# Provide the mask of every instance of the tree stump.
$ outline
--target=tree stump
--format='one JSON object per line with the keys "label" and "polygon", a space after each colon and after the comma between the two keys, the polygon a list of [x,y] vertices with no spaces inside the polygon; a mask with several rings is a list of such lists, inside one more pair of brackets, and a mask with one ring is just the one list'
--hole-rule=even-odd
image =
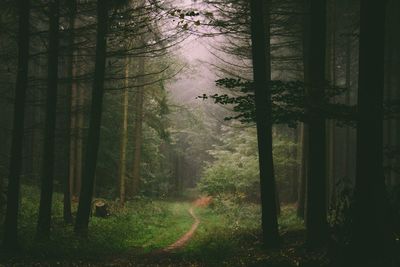
{"label": "tree stump", "polygon": [[109,210],[108,206],[106,202],[99,200],[101,201],[96,201],[94,204],[94,210],[95,208],[94,216],[96,217],[107,218],[105,217],[109,216]]}

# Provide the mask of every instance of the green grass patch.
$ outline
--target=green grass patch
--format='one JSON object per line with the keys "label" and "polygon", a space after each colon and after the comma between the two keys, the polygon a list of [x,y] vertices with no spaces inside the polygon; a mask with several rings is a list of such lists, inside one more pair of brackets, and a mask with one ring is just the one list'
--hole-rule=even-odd
{"label": "green grass patch", "polygon": [[[200,219],[201,223],[193,238],[180,254],[183,259],[189,261],[193,261],[202,266],[258,266],[257,264],[268,262],[268,264],[278,264],[275,266],[293,266],[287,263],[280,250],[266,251],[262,245],[261,234],[261,216],[260,205],[251,203],[235,204],[226,199],[222,203],[214,203],[214,205],[208,208],[198,208],[194,211]],[[280,230],[281,234],[286,234],[287,231],[294,231],[304,229],[303,221],[296,217],[296,210],[294,206],[284,206],[279,218]]]}
{"label": "green grass patch", "polygon": [[[19,238],[21,249],[18,254],[18,258],[43,259],[47,260],[56,259],[83,259],[94,260],[110,256],[129,254],[140,254],[169,245],[190,229],[193,220],[187,210],[191,204],[186,202],[139,200],[126,203],[125,208],[119,208],[114,202],[108,202],[112,208],[111,216],[104,218],[91,217],[89,227],[89,237],[85,239],[77,238],[73,231],[73,226],[64,224],[62,217],[62,195],[58,193],[54,194],[53,203],[53,222],[50,241],[40,242],[35,240],[37,218],[39,198],[39,189],[32,187],[23,186],[19,220]],[[2,258],[8,258],[11,256],[2,254]],[[76,212],[76,203],[73,211]]]}
{"label": "green grass patch", "polygon": [[[261,219],[260,208],[259,204],[243,203],[239,204],[229,199],[214,201],[210,207],[204,208],[195,208],[195,213],[201,222],[196,232],[185,247],[169,255],[159,258],[147,255],[147,253],[167,246],[177,240],[191,228],[193,219],[187,211],[192,204],[188,202],[162,200],[140,199],[126,203],[125,207],[121,208],[117,203],[105,200],[110,205],[111,215],[107,218],[101,218],[91,217],[89,228],[89,236],[86,240],[77,238],[73,231],[73,226],[64,224],[62,218],[62,194],[54,194],[53,209],[53,225],[51,233],[51,239],[45,242],[39,242],[35,240],[39,193],[38,188],[23,186],[22,191],[21,208],[19,228],[21,251],[13,257],[3,254],[3,262],[14,262],[28,265],[33,262],[43,262],[52,264],[56,262],[68,263],[75,262],[79,266],[80,262],[104,263],[111,262],[117,259],[127,262],[136,261],[143,266],[167,262],[174,266],[295,266],[288,259],[292,249],[272,250],[265,250],[262,245],[260,223]],[[296,217],[296,211],[294,206],[284,206],[279,221],[281,235],[286,235],[303,229],[303,222]],[[290,238],[295,243],[302,237],[295,236]],[[76,209],[76,202],[73,206],[74,213]]]}

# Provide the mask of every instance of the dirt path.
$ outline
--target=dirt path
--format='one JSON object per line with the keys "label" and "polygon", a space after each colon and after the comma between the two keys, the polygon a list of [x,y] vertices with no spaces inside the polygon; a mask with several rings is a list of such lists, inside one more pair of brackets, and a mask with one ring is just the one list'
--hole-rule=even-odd
{"label": "dirt path", "polygon": [[188,243],[197,229],[200,223],[200,220],[196,215],[194,211],[194,207],[207,207],[212,202],[212,198],[210,197],[203,197],[194,201],[192,207],[191,207],[187,210],[191,216],[194,220],[194,222],[191,227],[189,231],[188,231],[184,234],[177,240],[173,243],[165,247],[152,252],[150,254],[154,256],[161,256],[182,248]]}
{"label": "dirt path", "polygon": [[200,223],[200,221],[199,219],[195,214],[192,206],[188,211],[194,220],[194,222],[191,227],[189,231],[187,232],[176,241],[163,249],[162,248],[162,252],[169,252],[184,247],[191,238],[195,232],[198,227]]}
{"label": "dirt path", "polygon": [[212,202],[212,198],[210,197],[203,197],[194,201],[192,207],[189,208],[188,211],[191,216],[194,220],[194,222],[191,227],[189,231],[188,231],[184,234],[177,240],[173,243],[164,248],[154,251],[150,254],[155,255],[160,255],[172,252],[179,249],[184,247],[190,240],[197,229],[200,223],[200,220],[196,215],[194,211],[194,207],[206,207]]}

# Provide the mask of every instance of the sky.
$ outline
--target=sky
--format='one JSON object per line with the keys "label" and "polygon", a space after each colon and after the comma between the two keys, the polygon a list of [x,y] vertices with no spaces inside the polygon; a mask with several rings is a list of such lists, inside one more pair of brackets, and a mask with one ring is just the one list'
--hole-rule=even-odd
{"label": "sky", "polygon": [[[213,91],[215,88],[215,82],[218,78],[216,71],[210,64],[216,60],[210,51],[210,45],[213,41],[213,39],[209,37],[190,36],[174,51],[175,55],[178,59],[180,64],[184,66],[183,70],[174,78],[167,82],[166,87],[173,100],[179,103],[192,103],[202,101],[197,99],[196,97],[205,93]],[[182,1],[175,1],[177,5],[186,7],[199,8],[200,3],[192,4],[192,0],[186,0]]]}

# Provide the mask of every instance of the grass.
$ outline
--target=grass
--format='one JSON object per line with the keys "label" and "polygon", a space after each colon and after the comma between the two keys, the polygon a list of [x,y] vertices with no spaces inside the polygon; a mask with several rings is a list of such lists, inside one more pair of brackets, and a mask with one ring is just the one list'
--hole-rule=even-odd
{"label": "grass", "polygon": [[[262,245],[260,226],[260,221],[261,217],[259,205],[251,204],[235,205],[231,203],[226,204],[222,207],[210,208],[197,208],[196,212],[202,221],[192,240],[184,250],[180,252],[179,256],[188,262],[195,262],[200,266],[296,266],[295,259],[287,259],[287,257],[281,255],[286,253],[286,248],[279,250],[266,250]],[[286,235],[288,231],[293,232],[304,230],[303,222],[296,217],[296,211],[294,206],[284,206],[279,221],[281,235]]]}
{"label": "grass", "polygon": [[[80,239],[75,236],[71,225],[65,225],[62,220],[62,197],[59,193],[54,195],[53,218],[53,226],[50,240],[45,242],[36,242],[34,238],[37,218],[37,206],[39,194],[37,188],[24,186],[22,192],[22,198],[19,230],[20,236],[21,250],[17,256],[3,255],[3,262],[21,264],[17,266],[31,265],[32,262],[46,263],[51,267],[59,262],[68,264],[73,262],[78,266],[84,262],[90,262],[91,266],[102,266],[101,264],[120,261],[116,264],[107,266],[262,266],[296,266],[297,252],[300,248],[298,241],[302,237],[296,236],[289,238],[291,244],[284,244],[282,249],[276,250],[267,250],[262,246],[260,226],[260,205],[246,203],[239,205],[229,200],[215,201],[209,208],[195,208],[195,212],[201,223],[189,243],[182,249],[171,254],[160,257],[149,256],[148,252],[162,248],[174,242],[191,227],[193,220],[187,211],[191,204],[190,202],[143,199],[129,202],[122,208],[112,202],[108,202],[111,207],[111,216],[107,218],[100,218],[92,217],[89,227],[89,239]],[[281,234],[285,236],[303,231],[303,222],[296,218],[294,206],[284,206],[279,221]]]}
{"label": "grass", "polygon": [[[191,227],[192,219],[187,212],[190,203],[167,201],[138,200],[133,202],[128,202],[123,209],[119,208],[111,203],[112,209],[111,216],[104,218],[91,217],[89,228],[89,239],[83,239],[77,238],[73,231],[73,226],[64,224],[62,218],[62,195],[55,193],[53,204],[53,224],[50,240],[38,243],[35,239],[39,194],[37,188],[24,186],[22,190],[21,211],[19,218],[19,238],[21,249],[18,254],[18,259],[22,258],[39,260],[66,259],[71,260],[78,259],[93,260],[110,255],[123,255],[127,253],[143,254],[152,250],[164,247],[172,243]],[[10,258],[10,255],[1,255],[3,259]]]}

